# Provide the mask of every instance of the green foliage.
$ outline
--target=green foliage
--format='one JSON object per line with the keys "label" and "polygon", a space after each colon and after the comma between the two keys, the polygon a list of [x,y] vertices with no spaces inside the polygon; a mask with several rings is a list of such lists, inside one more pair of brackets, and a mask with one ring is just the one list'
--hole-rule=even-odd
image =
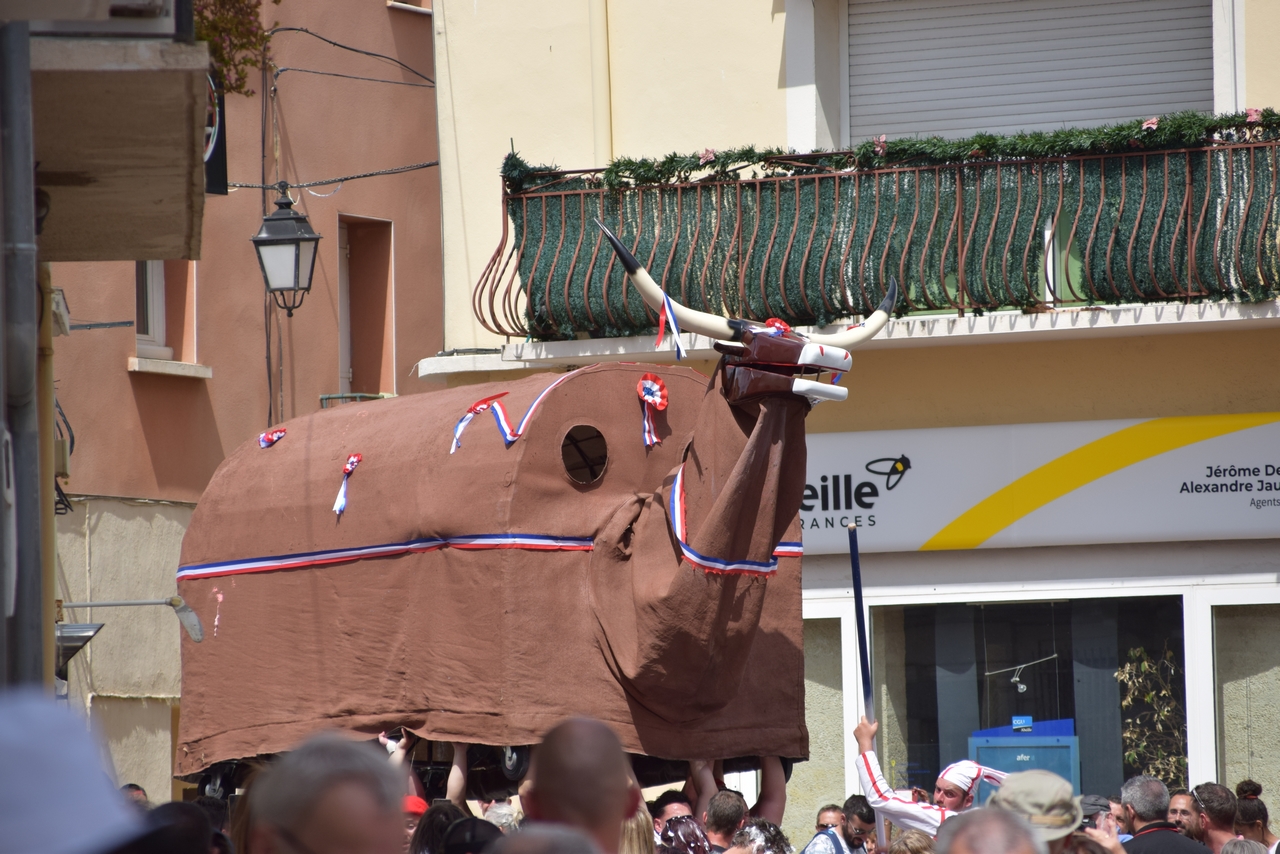
{"label": "green foliage", "polygon": [[1178,668],[1172,652],[1167,645],[1162,654],[1153,658],[1142,646],[1129,650],[1129,659],[1115,674],[1122,690],[1121,709],[1131,715],[1123,719],[1122,739],[1126,774],[1146,774],[1162,780],[1171,788],[1187,788],[1186,718],[1181,696]]}
{"label": "green foliage", "polygon": [[[248,85],[249,69],[262,67],[269,59],[269,32],[261,25],[261,0],[193,0],[196,39],[207,43],[215,78],[220,80],[225,92],[250,95],[255,93]],[[282,0],[270,0],[277,6]]]}
{"label": "green foliage", "polygon": [[[1027,132],[1004,136],[982,133],[958,141],[937,137],[867,140],[848,152],[814,152],[804,155],[779,149],[742,148],[686,154],[672,153],[658,159],[619,157],[601,172],[597,184],[611,189],[681,183],[697,180],[719,181],[736,179],[745,169],[752,169],[752,177],[814,174],[835,171],[865,170],[906,166],[942,165],[980,161],[1009,161],[1090,154],[1131,153],[1206,146],[1222,143],[1280,139],[1280,114],[1269,108],[1258,111],[1209,116],[1190,110],[1171,114],[1152,119],[1128,121],[1094,128],[1069,128],[1048,132]],[[513,154],[509,155],[503,169],[521,177],[520,190],[527,186],[532,176],[556,172],[555,167],[532,167]]]}
{"label": "green foliage", "polygon": [[536,184],[546,180],[547,176],[559,173],[558,167],[545,165],[533,166],[525,162],[516,152],[512,151],[504,158],[500,172],[510,192],[521,192]]}

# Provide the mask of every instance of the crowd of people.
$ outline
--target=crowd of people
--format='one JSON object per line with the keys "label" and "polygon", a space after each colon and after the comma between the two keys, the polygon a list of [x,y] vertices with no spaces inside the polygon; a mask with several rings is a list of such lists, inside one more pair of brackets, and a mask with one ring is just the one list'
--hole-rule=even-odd
{"label": "crowd of people", "polygon": [[[880,818],[903,831],[887,846],[890,854],[1209,854],[1276,854],[1280,841],[1272,831],[1261,785],[1251,780],[1241,781],[1233,790],[1211,781],[1189,790],[1170,790],[1162,780],[1142,774],[1126,780],[1117,794],[1075,796],[1072,783],[1046,770],[1032,770],[1010,774],[964,759],[947,766],[937,777],[932,795],[919,789],[897,793],[884,779],[873,747],[878,726],[864,718],[853,732],[859,751],[857,767],[867,809],[859,814],[864,799],[851,797],[839,814],[827,806],[818,813],[818,835],[802,854],[876,854],[876,840],[868,834],[866,819]],[[984,807],[974,803],[982,781],[996,788]],[[843,817],[841,833],[835,832]]]}
{"label": "crowd of people", "polygon": [[[456,745],[445,798],[428,805],[417,776],[409,772],[405,745],[384,737],[385,749],[335,733],[319,734],[266,765],[252,777],[230,811],[224,801],[211,797],[150,807],[146,791],[132,783],[116,790],[101,770],[99,750],[74,714],[34,694],[15,692],[0,697],[0,852],[55,854],[574,854],[1002,854],[1279,854],[1260,785],[1246,779],[1233,790],[1214,782],[1170,793],[1164,782],[1149,776],[1133,776],[1115,796],[1075,795],[1070,782],[1045,770],[1006,774],[963,759],[942,770],[931,794],[919,789],[895,792],[882,777],[874,749],[875,725],[864,721],[855,729],[863,794],[819,808],[812,837],[794,846],[779,827],[786,804],[786,777],[777,758],[762,759],[760,794],[751,808],[741,793],[726,787],[715,763],[693,762],[684,789],[665,791],[647,804],[621,742],[607,724],[591,719],[568,719],[550,730],[535,751],[516,806],[508,799],[466,801],[467,745]],[[995,787],[984,807],[974,802],[983,780]],[[74,806],[56,819],[52,805]]]}

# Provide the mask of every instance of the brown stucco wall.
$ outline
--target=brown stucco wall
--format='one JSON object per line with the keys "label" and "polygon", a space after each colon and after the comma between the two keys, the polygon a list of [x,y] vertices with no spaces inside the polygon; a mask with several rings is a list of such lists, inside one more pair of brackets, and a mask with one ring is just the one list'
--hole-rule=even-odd
{"label": "brown stucco wall", "polygon": [[[205,198],[200,261],[166,260],[166,342],[176,360],[212,368],[209,380],[129,371],[126,364],[137,352],[134,328],[78,330],[55,340],[54,368],[59,400],[76,433],[68,490],[74,510],[58,519],[57,594],[64,601],[161,598],[173,595],[179,549],[193,507],[218,465],[233,450],[268,426],[265,323],[270,325],[273,395],[278,421],[316,411],[320,395],[338,392],[338,227],[340,218],[374,239],[359,244],[382,263],[357,263],[363,279],[352,282],[353,390],[409,394],[435,388],[408,375],[418,359],[438,353],[443,343],[439,181],[434,168],[316,188],[325,198],[294,190],[296,204],[321,236],[311,294],[291,319],[273,308],[264,316],[264,286],[251,242],[273,195],[247,188]],[[68,611],[67,620],[103,622],[105,626],[69,668],[69,695],[103,733],[121,782],[140,782],[156,802],[168,800],[180,689],[179,624],[168,607]],[[280,176],[296,184],[437,159],[435,90],[287,71],[276,80]],[[304,3],[263,4],[264,24],[302,27],[347,44],[396,57],[429,77],[434,76],[432,17],[391,9],[381,0],[310,0]],[[64,289],[74,323],[135,320],[135,263],[129,261],[52,264],[53,285]],[[251,183],[276,179],[275,140],[262,136],[263,84],[254,79],[255,96],[227,95],[229,180]],[[388,63],[343,51],[301,33],[280,33],[271,42],[276,66],[422,83]]]}
{"label": "brown stucco wall", "polygon": [[[264,192],[242,189],[206,198],[202,260],[166,263],[168,340],[178,360],[195,361],[214,369],[210,380],[127,372],[126,361],[135,354],[133,328],[78,331],[56,342],[55,366],[59,398],[78,434],[69,492],[196,501],[219,462],[234,448],[268,426],[263,281],[249,237],[257,231],[263,214]],[[317,410],[320,395],[338,390],[338,218],[371,218],[392,264],[366,302],[353,281],[353,334],[367,342],[377,358],[358,361],[360,386],[405,394],[430,389],[407,373],[417,360],[440,351],[443,342],[438,178],[433,168],[346,183],[325,199],[294,190],[297,206],[321,235],[312,292],[292,318],[271,312],[273,383],[279,380],[277,354],[283,355],[283,419]],[[299,183],[433,160],[437,157],[434,90],[285,71],[276,81],[281,177]],[[431,17],[391,9],[381,2],[315,1],[263,8],[269,24],[305,27],[340,42],[392,55],[430,77],[433,73]],[[132,320],[135,312],[133,263],[53,264],[54,286],[64,288],[75,321]],[[301,33],[280,33],[271,42],[276,65],[414,82],[422,81],[383,62],[337,49]],[[263,174],[261,80],[253,80],[257,95],[226,97],[230,180],[259,183]],[[267,139],[265,173],[274,181],[273,140]]]}

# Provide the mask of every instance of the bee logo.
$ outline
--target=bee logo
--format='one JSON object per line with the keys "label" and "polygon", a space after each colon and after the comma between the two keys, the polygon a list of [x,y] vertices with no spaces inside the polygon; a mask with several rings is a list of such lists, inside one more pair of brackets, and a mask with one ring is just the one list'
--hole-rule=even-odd
{"label": "bee logo", "polygon": [[911,468],[910,459],[904,455],[897,458],[880,458],[867,463],[865,467],[869,473],[885,477],[885,489],[890,490],[895,488],[901,480],[907,470]]}

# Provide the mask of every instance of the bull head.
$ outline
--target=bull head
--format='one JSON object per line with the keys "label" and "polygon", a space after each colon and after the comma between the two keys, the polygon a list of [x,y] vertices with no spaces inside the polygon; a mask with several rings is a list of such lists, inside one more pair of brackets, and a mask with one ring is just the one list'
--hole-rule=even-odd
{"label": "bull head", "polygon": [[787,392],[818,400],[843,400],[847,398],[847,389],[798,376],[805,373],[844,372],[851,368],[852,360],[849,351],[871,339],[884,328],[897,302],[898,290],[895,280],[891,279],[888,292],[876,311],[862,323],[835,334],[802,334],[783,326],[763,325],[740,319],[723,317],[685,307],[668,296],[608,227],[596,218],[597,223],[647,304],[657,312],[668,302],[681,329],[716,339],[716,350],[725,355],[727,371],[726,393],[731,401]]}

